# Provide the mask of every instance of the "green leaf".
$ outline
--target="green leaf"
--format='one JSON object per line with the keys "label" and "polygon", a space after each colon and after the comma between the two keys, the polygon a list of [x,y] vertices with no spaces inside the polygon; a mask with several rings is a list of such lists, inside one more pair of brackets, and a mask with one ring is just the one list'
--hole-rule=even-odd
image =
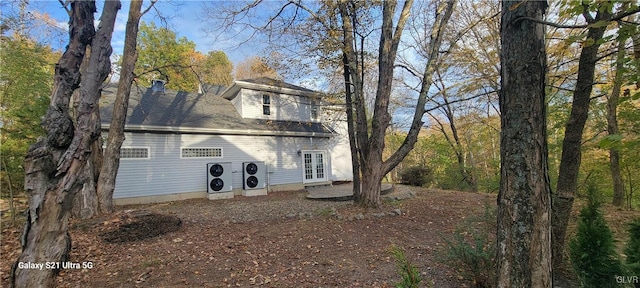
{"label": "green leaf", "polygon": [[592,23],[588,25],[588,28],[592,28],[596,29],[606,27],[611,23],[610,21],[600,20],[598,22]]}
{"label": "green leaf", "polygon": [[609,135],[600,140],[598,144],[600,148],[605,149],[610,149],[616,146],[622,141],[623,137],[622,135],[618,134],[612,134],[614,135]]}

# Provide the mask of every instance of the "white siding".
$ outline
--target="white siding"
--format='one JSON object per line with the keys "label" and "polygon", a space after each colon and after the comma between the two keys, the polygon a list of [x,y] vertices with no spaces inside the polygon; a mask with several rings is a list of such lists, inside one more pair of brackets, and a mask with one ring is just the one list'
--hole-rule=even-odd
{"label": "white siding", "polygon": [[243,115],[242,99],[241,95],[237,95],[236,97],[231,100],[231,103],[235,106],[237,110],[240,115]]}
{"label": "white siding", "polygon": [[[242,162],[253,161],[265,161],[268,167],[270,185],[302,183],[302,158],[297,152],[301,150],[327,150],[330,155],[334,149],[329,146],[336,144],[333,139],[300,137],[245,136],[231,135],[162,134],[141,133],[125,133],[124,147],[150,147],[150,159],[129,159],[121,161],[116,183],[114,198],[122,198],[161,195],[192,192],[206,192],[206,164],[216,162],[232,162],[233,171],[238,171],[233,174],[233,189],[242,189]],[[221,147],[223,151],[223,158],[180,158],[180,147]],[[332,162],[336,161],[342,164],[344,159],[351,159],[346,156],[331,156],[327,164],[327,170],[340,178],[328,180],[344,180],[344,172],[334,172]]]}
{"label": "white siding", "polygon": [[321,113],[323,122],[326,125],[332,128],[335,132],[334,136],[330,139],[327,139],[327,144],[330,160],[332,164],[331,175],[331,180],[336,181],[351,181],[353,177],[350,145],[348,135],[348,129],[346,119],[346,112],[342,111],[339,107],[338,109],[332,109],[327,113]]}
{"label": "white siding", "polygon": [[[310,107],[312,99],[308,97],[274,93],[251,90],[246,89],[242,89],[238,96],[235,99],[241,98],[242,104],[235,107],[242,107],[239,111],[243,118],[267,119],[274,120],[303,121],[304,122],[318,121],[315,119],[311,119],[311,111]],[[270,95],[271,105],[271,111],[270,115],[263,115],[263,95]]]}

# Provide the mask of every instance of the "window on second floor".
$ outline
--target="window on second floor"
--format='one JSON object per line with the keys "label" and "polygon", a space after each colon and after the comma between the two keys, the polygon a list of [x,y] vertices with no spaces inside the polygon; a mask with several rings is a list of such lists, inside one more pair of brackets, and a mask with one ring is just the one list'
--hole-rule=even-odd
{"label": "window on second floor", "polygon": [[270,95],[263,95],[263,115],[270,115]]}
{"label": "window on second floor", "polygon": [[317,120],[319,115],[318,114],[318,106],[316,102],[312,102],[310,107],[311,115],[311,119],[313,120]]}

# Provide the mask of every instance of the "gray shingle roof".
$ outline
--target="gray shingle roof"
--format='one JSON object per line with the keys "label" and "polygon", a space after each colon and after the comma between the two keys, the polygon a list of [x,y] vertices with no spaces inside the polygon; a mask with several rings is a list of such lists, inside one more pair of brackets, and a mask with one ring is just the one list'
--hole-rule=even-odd
{"label": "gray shingle roof", "polygon": [[[212,93],[203,94],[168,90],[161,92],[155,92],[151,89],[133,86],[131,91],[125,127],[125,131],[147,131],[183,133],[230,134],[307,136],[330,137],[332,131],[320,123],[291,121],[275,121],[271,120],[242,118],[230,101]],[[117,87],[117,85],[111,84],[103,89],[102,96],[100,100],[100,111],[103,128],[108,129],[111,120]]]}
{"label": "gray shingle roof", "polygon": [[267,85],[276,87],[285,88],[313,93],[317,92],[303,87],[302,87],[287,83],[280,80],[270,78],[266,77],[258,77],[260,78],[248,79],[243,79],[239,81],[251,83]]}

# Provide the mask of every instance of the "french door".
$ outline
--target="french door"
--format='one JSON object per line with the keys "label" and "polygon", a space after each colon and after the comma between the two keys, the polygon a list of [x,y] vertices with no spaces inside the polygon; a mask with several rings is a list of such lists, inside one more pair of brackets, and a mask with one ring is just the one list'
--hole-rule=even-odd
{"label": "french door", "polygon": [[302,151],[303,169],[303,183],[309,183],[316,182],[327,181],[328,177],[326,151]]}

